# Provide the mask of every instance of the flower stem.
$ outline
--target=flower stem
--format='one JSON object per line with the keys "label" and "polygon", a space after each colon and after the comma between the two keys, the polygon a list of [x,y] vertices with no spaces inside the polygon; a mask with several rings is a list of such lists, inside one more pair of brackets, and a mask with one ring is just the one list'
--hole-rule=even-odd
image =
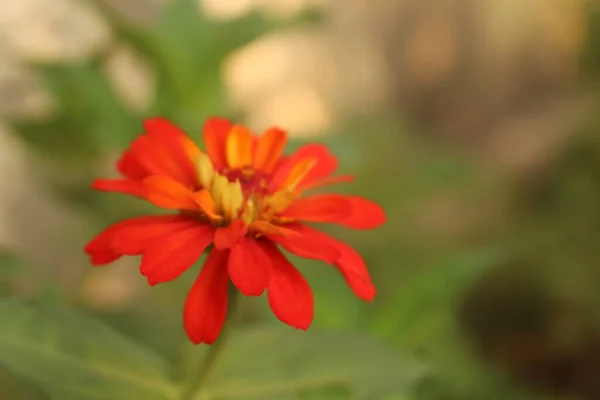
{"label": "flower stem", "polygon": [[230,282],[229,291],[229,300],[228,313],[225,325],[222,330],[216,342],[209,347],[204,358],[195,371],[189,375],[189,379],[182,392],[180,400],[193,400],[197,392],[206,382],[215,366],[217,360],[225,347],[236,319],[239,309],[239,305],[241,297],[238,290]]}

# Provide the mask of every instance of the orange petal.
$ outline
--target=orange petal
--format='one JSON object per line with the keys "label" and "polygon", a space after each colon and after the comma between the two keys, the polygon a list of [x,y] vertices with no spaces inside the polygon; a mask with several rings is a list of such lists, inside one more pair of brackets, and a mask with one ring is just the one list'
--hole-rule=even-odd
{"label": "orange petal", "polygon": [[338,162],[336,157],[329,152],[327,146],[318,144],[311,144],[300,147],[297,151],[277,165],[274,172],[272,180],[270,184],[270,190],[275,191],[282,186],[282,184],[297,163],[298,164],[301,160],[310,159],[314,159],[316,162],[314,166],[308,173],[303,176],[301,180],[297,185],[298,189],[303,190],[304,186],[309,185],[316,181],[326,178],[334,172],[337,168]]}
{"label": "orange petal", "polygon": [[217,169],[223,168],[227,166],[226,151],[226,144],[228,136],[232,126],[230,122],[226,119],[217,117],[213,117],[206,121],[203,130],[203,135],[207,153]]}
{"label": "orange petal", "polygon": [[271,196],[266,200],[266,204],[270,212],[279,213],[284,211],[294,202],[298,200],[299,196],[292,191],[288,190],[281,190]]}
{"label": "orange petal", "polygon": [[194,200],[198,205],[203,212],[211,219],[218,220],[222,219],[222,217],[216,213],[215,204],[210,192],[206,189],[200,191],[193,194],[192,196]]}
{"label": "orange petal", "polygon": [[189,189],[177,181],[164,175],[154,175],[145,179],[144,182],[147,192],[146,198],[152,203],[160,207],[171,209],[196,210],[199,208],[193,197],[193,192]]}
{"label": "orange petal", "polygon": [[339,176],[326,178],[315,181],[308,184],[304,184],[299,187],[300,190],[305,191],[314,189],[334,184],[339,183],[353,182],[355,178],[353,175],[343,175]]}
{"label": "orange petal", "polygon": [[298,185],[308,174],[315,166],[317,162],[316,160],[311,158],[301,160],[292,167],[288,175],[282,183],[281,185],[281,189],[288,190],[294,190]]}
{"label": "orange petal", "polygon": [[271,128],[258,138],[258,142],[254,153],[253,164],[254,168],[268,173],[272,171],[280,157],[284,149],[287,142],[287,136],[286,132],[277,128]]}
{"label": "orange petal", "polygon": [[197,145],[187,136],[180,138],[183,148],[188,158],[192,164],[195,164],[197,159],[201,153],[201,152]]}
{"label": "orange petal", "polygon": [[236,125],[231,130],[227,138],[226,147],[226,154],[228,166],[233,169],[240,168],[246,166],[251,165],[252,161],[252,136],[248,129],[240,125]]}
{"label": "orange petal", "polygon": [[286,236],[295,235],[299,235],[296,231],[286,228],[282,226],[275,225],[269,222],[263,220],[253,221],[250,227],[252,230],[263,234],[267,236],[272,235],[282,235]]}
{"label": "orange petal", "polygon": [[310,197],[299,199],[288,207],[280,216],[287,219],[317,222],[335,222],[342,221],[352,216],[353,210],[353,204],[349,197],[341,195],[316,195]]}

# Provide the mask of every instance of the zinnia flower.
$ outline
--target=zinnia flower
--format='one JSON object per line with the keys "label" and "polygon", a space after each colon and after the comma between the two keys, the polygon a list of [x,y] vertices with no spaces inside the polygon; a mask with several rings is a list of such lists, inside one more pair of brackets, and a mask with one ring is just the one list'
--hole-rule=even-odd
{"label": "zinnia flower", "polygon": [[266,290],[271,309],[280,321],[299,329],[307,330],[313,318],[314,301],[310,286],[302,275],[288,260],[280,249],[307,258],[321,260],[337,268],[355,294],[363,300],[372,301],[376,292],[363,259],[350,246],[308,226],[306,222],[333,223],[356,229],[376,228],[386,220],[381,206],[360,197],[331,194],[305,195],[311,189],[333,183],[352,180],[351,176],[332,177],[338,162],[325,146],[316,144],[305,145],[289,156],[282,155],[287,139],[286,131],[273,127],[257,137],[244,126],[234,125],[226,119],[212,118],[205,123],[203,134],[206,149],[202,152],[183,131],[164,118],[152,118],[144,122],[145,133],[134,140],[116,165],[123,177],[119,179],[97,179],[93,184],[94,189],[136,196],[172,212],[166,215],[136,217],[113,224],[88,243],[85,250],[94,266],[106,265],[124,256],[142,255],[140,269],[151,285],[172,281],[191,267],[206,250],[209,254],[187,297],[184,309],[184,325],[189,338],[195,343],[213,343],[218,337],[227,315],[229,279],[245,296],[259,296]]}

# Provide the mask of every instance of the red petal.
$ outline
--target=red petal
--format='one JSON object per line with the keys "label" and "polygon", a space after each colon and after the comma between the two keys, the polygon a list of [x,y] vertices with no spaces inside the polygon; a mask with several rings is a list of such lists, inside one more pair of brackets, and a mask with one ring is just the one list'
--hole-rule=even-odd
{"label": "red petal", "polygon": [[310,325],[313,319],[314,309],[314,300],[312,291],[307,281],[302,275],[289,261],[273,244],[262,242],[261,246],[268,255],[272,264],[272,270],[271,277],[268,288],[268,300],[274,314],[283,322],[298,329],[306,330]]}
{"label": "red petal", "polygon": [[169,221],[173,221],[175,216],[145,216],[128,219],[114,224],[110,226],[89,242],[84,249],[87,254],[91,256],[91,260],[94,265],[102,265],[107,264],[119,258],[123,255],[115,245],[115,239],[122,234],[126,234],[132,230],[147,229],[155,231],[161,226],[167,225]]}
{"label": "red petal", "polygon": [[343,221],[352,216],[353,210],[353,204],[347,196],[337,195],[317,195],[309,197],[302,198],[291,204],[280,216],[291,219],[315,222],[336,222]]}
{"label": "red petal", "polygon": [[122,256],[113,250],[111,245],[115,232],[117,232],[126,221],[124,221],[110,226],[94,238],[84,247],[84,251],[90,256],[91,263],[95,266],[102,266],[110,263],[120,258]]}
{"label": "red petal", "polygon": [[229,258],[228,269],[230,278],[235,286],[239,289],[241,293],[247,296],[257,296],[261,295],[269,283],[271,272],[271,263],[268,256],[253,238],[244,237],[238,245],[232,248]]}
{"label": "red petal", "polygon": [[168,209],[185,210],[198,210],[199,208],[193,197],[193,192],[188,188],[179,182],[165,175],[154,175],[145,179],[143,182],[146,189],[146,197],[148,201],[160,207]]}
{"label": "red petal", "polygon": [[278,189],[292,170],[294,166],[303,160],[310,159],[316,160],[316,164],[300,182],[296,187],[301,190],[305,186],[309,185],[314,182],[325,178],[332,174],[337,168],[338,162],[336,157],[331,154],[326,146],[317,144],[310,144],[301,147],[293,154],[285,159],[285,162],[283,162],[276,167],[273,177],[270,183],[270,190],[274,192]]}
{"label": "red petal", "polygon": [[141,182],[129,179],[95,179],[92,184],[92,188],[98,190],[108,192],[116,192],[144,198],[145,194],[145,187]]}
{"label": "red petal", "polygon": [[303,232],[299,232],[297,228],[294,226],[291,230],[301,233],[297,235],[277,235],[265,233],[268,238],[282,246],[284,249],[301,257],[312,259],[321,260],[331,264],[337,261],[341,256],[340,252],[333,246],[329,243],[323,242],[318,238],[311,235],[308,235]]}
{"label": "red petal", "polygon": [[381,206],[376,203],[358,196],[348,196],[347,200],[351,202],[353,209],[352,214],[348,217],[340,221],[335,221],[339,224],[352,229],[371,229],[379,227],[386,222],[386,217],[385,212]]}
{"label": "red petal", "polygon": [[137,158],[132,150],[126,150],[122,155],[117,164],[117,169],[120,173],[129,178],[135,180],[141,180],[148,176],[148,171],[139,164]]}
{"label": "red petal", "polygon": [[232,222],[229,226],[217,228],[214,235],[214,241],[215,247],[219,250],[231,249],[239,243],[247,232],[248,228],[242,221],[238,220]]}
{"label": "red petal", "polygon": [[141,273],[148,278],[149,284],[153,286],[159,283],[167,282],[177,278],[190,267],[194,264],[206,249],[212,242],[212,230],[209,226],[197,225],[192,228],[177,232],[164,237],[154,242],[144,253],[140,267]]}
{"label": "red petal", "polygon": [[156,216],[150,217],[136,225],[131,225],[126,228],[116,232],[112,241],[112,247],[116,252],[126,255],[140,255],[153,244],[153,242],[162,237],[187,229],[194,227],[198,222],[183,215],[168,215],[166,216]]}
{"label": "red petal", "polygon": [[227,137],[233,125],[226,119],[217,117],[213,117],[206,121],[203,130],[203,135],[207,153],[215,166],[216,169],[221,169],[227,166],[226,153],[226,145]]}
{"label": "red petal", "polygon": [[[369,301],[373,300],[376,290],[372,283],[368,270],[361,256],[351,247],[345,243],[333,238],[326,234],[301,224],[296,224],[287,227],[295,230],[302,235],[302,236],[318,243],[323,247],[332,249],[336,251],[338,256],[332,263],[325,253],[321,254],[316,252],[312,255],[321,257],[310,257],[316,258],[336,266],[345,278],[350,287],[358,297],[364,300]],[[281,245],[287,250],[302,256],[305,255],[296,252],[294,247],[280,242]],[[287,239],[292,242],[297,237],[293,236]]]}
{"label": "red petal", "polygon": [[185,329],[190,340],[196,344],[204,343],[212,344],[218,337],[226,318],[228,297],[227,252],[220,252],[214,249],[209,255],[199,275],[191,289],[186,300],[184,310],[184,321]]}
{"label": "red petal", "polygon": [[186,133],[167,119],[160,117],[157,117],[144,120],[144,127],[150,138],[164,149],[164,156],[163,165],[174,171],[172,177],[187,185],[194,186],[197,182],[197,176],[194,165],[189,158],[184,145],[184,141],[187,137]]}

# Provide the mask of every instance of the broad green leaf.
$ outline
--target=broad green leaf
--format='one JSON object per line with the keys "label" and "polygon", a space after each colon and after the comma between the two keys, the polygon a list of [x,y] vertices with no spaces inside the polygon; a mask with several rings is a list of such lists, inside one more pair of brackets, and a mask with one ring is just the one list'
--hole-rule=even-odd
{"label": "broad green leaf", "polygon": [[302,391],[298,397],[299,400],[344,400],[352,398],[351,394],[347,387],[336,385],[331,385],[321,388]]}
{"label": "broad green leaf", "polygon": [[0,300],[0,362],[13,372],[37,385],[55,400],[126,400],[137,399],[152,400],[168,400],[174,398],[175,389],[167,380],[168,369],[166,363],[156,355],[122,336],[110,327],[98,321],[62,310],[40,306],[36,307],[13,299]]}
{"label": "broad green leaf", "polygon": [[286,327],[257,327],[234,332],[208,380],[195,400],[255,399],[278,398],[284,399],[303,394],[308,395],[315,390],[329,390],[337,395],[346,391],[355,400],[379,398],[385,395],[406,391],[426,375],[425,369],[419,364],[407,360],[375,339],[362,335],[347,333],[322,332],[312,329],[306,332],[296,331]]}
{"label": "broad green leaf", "polygon": [[390,304],[373,319],[373,325],[376,331],[388,338],[393,338],[398,343],[409,346],[428,341],[440,332],[439,328],[445,326],[453,315],[453,307],[456,303],[456,297],[472,280],[483,272],[497,265],[502,256],[501,250],[491,248],[468,254],[449,264],[430,269],[404,286]]}

